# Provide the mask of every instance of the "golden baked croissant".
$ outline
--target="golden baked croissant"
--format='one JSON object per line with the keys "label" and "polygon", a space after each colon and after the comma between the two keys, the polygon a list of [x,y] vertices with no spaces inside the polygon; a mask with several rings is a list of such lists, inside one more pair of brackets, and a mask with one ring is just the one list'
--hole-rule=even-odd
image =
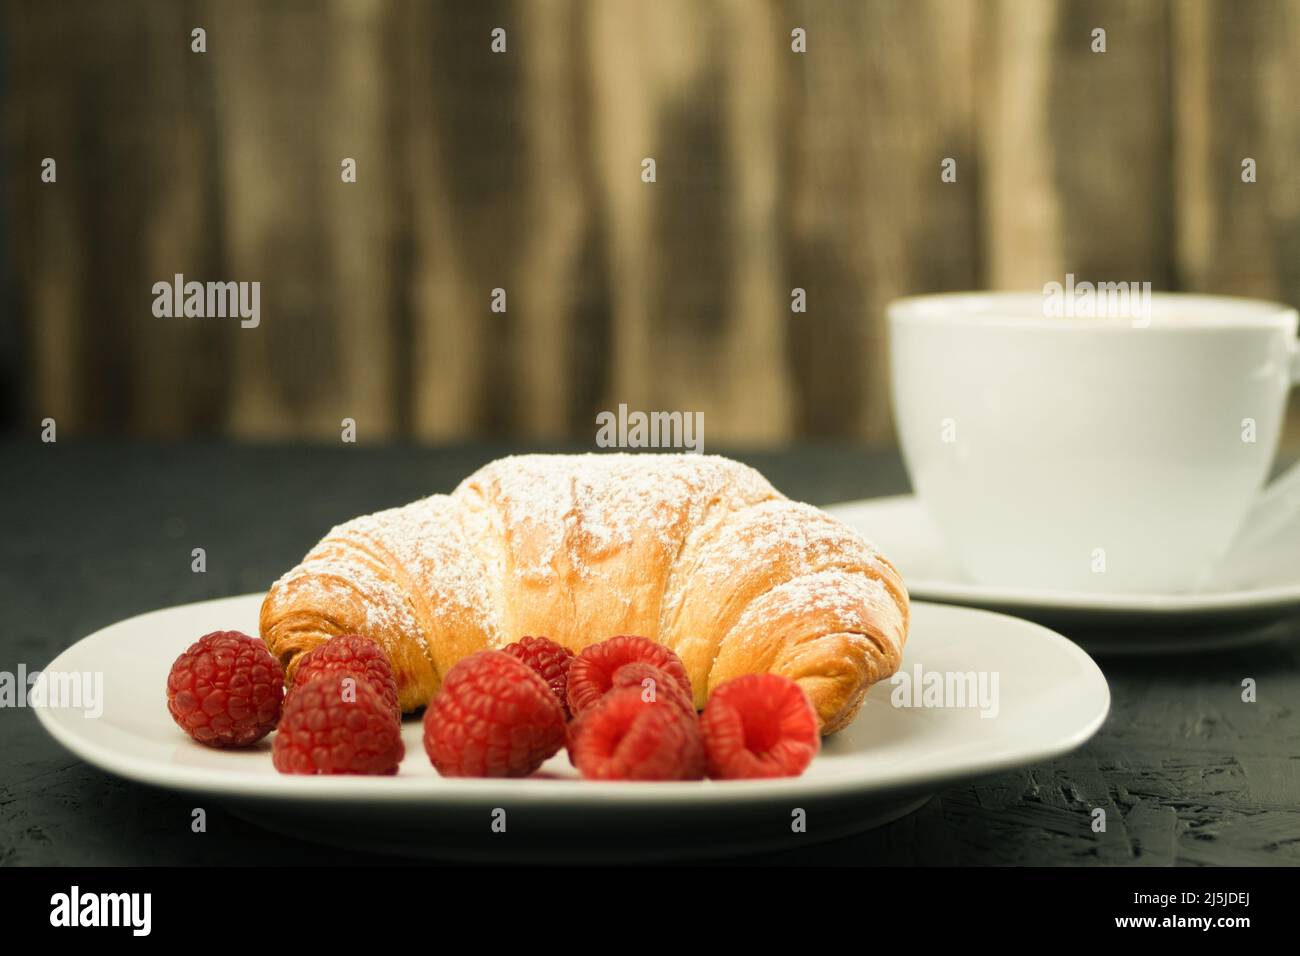
{"label": "golden baked croissant", "polygon": [[376,640],[391,657],[404,712],[422,707],[438,689],[441,676],[460,659],[479,650],[501,647],[526,635],[545,635],[575,651],[617,634],[642,634],[676,651],[691,679],[698,709],[717,685],[740,674],[771,671],[794,679],[809,695],[827,735],[852,721],[870,685],[893,674],[899,665],[909,619],[908,595],[895,568],[861,537],[816,508],[784,498],[754,469],[722,457],[693,455],[591,454],[518,456],[494,461],[466,479],[455,491],[350,521],[331,530],[304,560],[272,585],[260,611],[260,634],[291,680],[301,655],[337,634],[356,632]]}

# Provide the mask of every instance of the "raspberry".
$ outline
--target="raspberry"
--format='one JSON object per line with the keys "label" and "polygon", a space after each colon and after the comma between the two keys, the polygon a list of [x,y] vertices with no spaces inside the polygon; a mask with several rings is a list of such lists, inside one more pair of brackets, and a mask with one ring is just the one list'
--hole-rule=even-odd
{"label": "raspberry", "polygon": [[572,651],[545,637],[525,636],[519,641],[505,646],[504,652],[524,662],[544,679],[561,704],[567,719],[571,716],[566,698],[568,670],[574,656]]}
{"label": "raspberry", "polygon": [[296,689],[285,705],[284,714],[273,742],[273,764],[279,772],[291,774],[353,774],[394,775],[405,752],[399,723],[382,694],[366,681],[349,681],[346,676],[326,675]]}
{"label": "raspberry", "polygon": [[661,698],[680,707],[692,717],[696,716],[693,700],[682,688],[679,682],[669,677],[662,669],[641,661],[636,661],[617,668],[611,683],[611,691],[619,688],[632,687],[641,691],[642,699],[651,698],[651,702]]}
{"label": "raspberry", "polygon": [[701,726],[711,777],[726,779],[799,776],[806,768],[820,748],[819,726],[815,711],[803,690],[792,680],[776,674],[749,674],[727,681],[713,691],[701,718]]}
{"label": "raspberry", "polygon": [[524,777],[534,772],[563,745],[565,733],[564,711],[546,681],[518,658],[500,651],[483,651],[463,659],[447,672],[441,690],[424,713],[424,747],[435,768],[444,776],[465,777]]}
{"label": "raspberry", "polygon": [[337,636],[313,649],[301,657],[295,671],[289,697],[293,696],[294,689],[305,686],[314,680],[327,676],[342,676],[368,682],[388,702],[397,718],[401,717],[396,681],[388,657],[377,642],[356,634],[346,634]]}
{"label": "raspberry", "polygon": [[259,741],[274,729],[280,716],[284,690],[284,677],[281,665],[270,653],[263,642],[237,631],[216,631],[203,636],[176,659],[167,678],[167,707],[176,723],[197,742],[216,747],[243,747]]}
{"label": "raspberry", "polygon": [[570,760],[584,778],[604,780],[694,780],[704,777],[706,760],[698,723],[693,711],[688,713],[664,696],[653,702],[645,702],[639,686],[615,688],[604,695],[596,704],[583,712],[570,726],[568,745]]}
{"label": "raspberry", "polygon": [[611,687],[614,674],[623,665],[637,661],[652,664],[679,682],[687,695],[693,697],[690,682],[681,661],[673,651],[647,638],[638,636],[617,636],[585,648],[574,660],[569,669],[567,696],[570,712],[576,716],[599,700]]}

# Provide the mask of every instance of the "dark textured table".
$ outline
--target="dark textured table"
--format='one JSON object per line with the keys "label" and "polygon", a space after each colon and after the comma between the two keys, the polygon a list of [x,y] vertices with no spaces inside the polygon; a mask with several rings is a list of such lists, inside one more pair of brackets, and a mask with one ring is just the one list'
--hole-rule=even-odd
{"label": "dark textured table", "polygon": [[[121,618],[168,605],[263,589],[338,520],[451,488],[475,467],[514,448],[315,447],[116,444],[34,440],[0,445],[0,604],[4,609],[0,670],[39,669],[79,637]],[[1300,625],[1298,621],[1279,640],[1240,649],[1180,657],[1100,659],[1114,695],[1111,713],[1099,735],[1064,759],[942,791],[917,813],[862,836],[745,859],[764,863],[967,864],[1300,864]],[[76,760],[46,735],[28,709],[0,709],[0,864],[317,864],[382,861],[273,835],[211,806],[206,835],[190,832],[192,798],[119,780]],[[803,447],[784,452],[738,456],[759,468],[785,493],[817,503],[905,491],[908,483],[897,457],[850,448]],[[1239,689],[1245,676],[1257,680],[1258,703],[1242,703]],[[1107,808],[1107,832],[1091,832],[1091,808]],[[206,548],[207,573],[192,574],[190,551]]]}

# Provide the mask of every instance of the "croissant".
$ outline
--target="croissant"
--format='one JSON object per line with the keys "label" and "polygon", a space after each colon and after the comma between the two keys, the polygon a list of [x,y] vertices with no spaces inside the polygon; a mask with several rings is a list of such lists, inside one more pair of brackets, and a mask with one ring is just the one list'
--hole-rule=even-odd
{"label": "croissant", "polygon": [[391,659],[404,712],[425,706],[449,668],[470,653],[505,645],[527,634],[545,635],[575,651],[617,634],[642,634],[676,651],[691,679],[697,708],[702,709],[712,688],[737,675],[768,671],[794,679],[808,694],[826,735],[845,727],[859,711],[868,687],[897,671],[908,628],[909,598],[897,570],[860,536],[814,507],[788,500],[749,466],[716,456],[628,454],[514,456],[495,461],[466,478],[455,491],[352,520],[332,529],[299,564],[273,584],[260,610],[260,634],[291,680],[302,655],[333,636],[354,631],[378,641]]}

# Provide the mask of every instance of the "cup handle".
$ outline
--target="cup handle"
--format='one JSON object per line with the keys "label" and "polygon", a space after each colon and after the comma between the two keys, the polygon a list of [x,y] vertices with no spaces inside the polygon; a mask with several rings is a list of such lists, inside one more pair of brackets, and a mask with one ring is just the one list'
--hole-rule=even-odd
{"label": "cup handle", "polygon": [[[1266,487],[1250,510],[1231,550],[1235,554],[1247,555],[1286,529],[1300,538],[1300,463],[1296,463],[1276,478]],[[1293,346],[1290,371],[1292,387],[1300,386],[1300,339]]]}

